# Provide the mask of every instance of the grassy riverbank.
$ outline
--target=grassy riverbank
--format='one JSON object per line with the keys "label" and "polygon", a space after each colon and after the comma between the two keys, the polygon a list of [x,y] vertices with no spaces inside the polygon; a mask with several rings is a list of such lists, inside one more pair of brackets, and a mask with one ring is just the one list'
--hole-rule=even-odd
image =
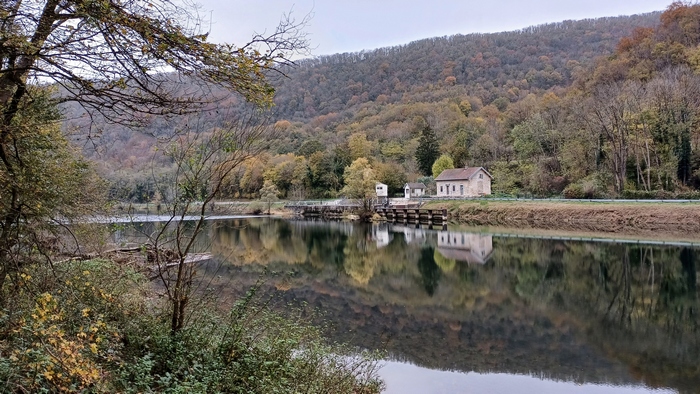
{"label": "grassy riverbank", "polygon": [[467,201],[431,201],[424,208],[447,209],[451,220],[455,222],[476,226],[494,226],[514,228],[618,234],[626,234],[653,238],[662,236],[667,237],[697,238],[694,234],[700,234],[700,203],[653,203],[631,202],[588,202],[566,201],[501,201],[469,200]]}

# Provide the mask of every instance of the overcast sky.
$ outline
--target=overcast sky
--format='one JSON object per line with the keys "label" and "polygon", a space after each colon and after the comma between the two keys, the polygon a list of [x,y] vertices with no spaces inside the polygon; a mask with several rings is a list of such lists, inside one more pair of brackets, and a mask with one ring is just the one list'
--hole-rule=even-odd
{"label": "overcast sky", "polygon": [[299,19],[311,12],[314,17],[307,28],[314,56],[371,49],[408,43],[419,39],[460,33],[509,31],[544,23],[607,16],[629,15],[665,9],[673,0],[332,0],[195,0],[202,6],[201,15],[207,18],[212,17],[212,22],[210,39],[215,42],[244,43],[254,32],[273,31],[282,14],[293,10],[293,15]]}

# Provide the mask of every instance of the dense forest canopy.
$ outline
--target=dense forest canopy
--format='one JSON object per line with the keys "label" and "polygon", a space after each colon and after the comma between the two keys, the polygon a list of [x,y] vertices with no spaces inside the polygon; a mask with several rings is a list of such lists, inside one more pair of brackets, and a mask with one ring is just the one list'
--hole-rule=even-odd
{"label": "dense forest canopy", "polygon": [[449,86],[464,85],[466,94],[476,96],[487,104],[499,97],[510,94],[509,99],[515,99],[523,88],[527,91],[569,85],[578,65],[591,63],[597,56],[613,53],[618,40],[640,26],[649,27],[658,22],[658,13],[625,17],[572,21],[530,27],[519,31],[490,34],[473,34],[425,39],[404,45],[356,53],[344,53],[300,61],[296,70],[291,71],[289,79],[281,81],[275,100],[281,116],[291,120],[302,120],[345,110],[354,104],[375,101],[393,103],[407,100],[432,101],[437,97],[411,97],[411,91],[417,88],[438,92],[444,90]]}
{"label": "dense forest canopy", "polygon": [[[272,78],[276,90],[273,121],[283,135],[269,143],[269,149],[241,166],[227,184],[223,198],[256,198],[265,181],[273,182],[283,198],[335,197],[343,194],[345,170],[357,159],[367,159],[377,180],[389,185],[390,195],[398,194],[406,181],[430,182],[432,164],[419,161],[423,132],[428,129],[436,136],[440,151],[430,157],[450,156],[455,166],[485,166],[495,177],[493,189],[496,193],[580,198],[609,196],[650,197],[695,196],[700,183],[700,156],[696,154],[700,136],[695,130],[699,103],[697,70],[700,66],[698,5],[676,1],[662,13],[562,22],[502,33],[459,35],[421,40],[400,46],[302,60]],[[111,197],[122,200],[149,201],[157,194],[152,170],[142,171],[153,166],[155,138],[147,133],[133,132],[125,128],[106,128],[102,136],[109,149],[89,154],[105,164],[103,173],[113,181]],[[173,125],[158,119],[145,129],[154,135],[194,120],[191,115],[178,118]],[[225,102],[230,111],[240,111],[243,100],[231,95]],[[157,176],[167,176],[169,163],[156,157]],[[207,122],[216,125],[216,116],[208,115]]]}

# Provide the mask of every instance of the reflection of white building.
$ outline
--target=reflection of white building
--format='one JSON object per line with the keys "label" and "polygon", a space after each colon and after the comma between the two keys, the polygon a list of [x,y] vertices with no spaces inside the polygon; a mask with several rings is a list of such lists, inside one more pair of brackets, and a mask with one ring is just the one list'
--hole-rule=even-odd
{"label": "reflection of white building", "polygon": [[376,225],[372,227],[372,240],[376,242],[377,248],[381,248],[388,245],[391,241],[392,238],[386,225]]}
{"label": "reflection of white building", "polygon": [[484,264],[490,256],[493,248],[491,235],[445,231],[440,231],[438,234],[438,252],[446,258],[476,264]]}
{"label": "reflection of white building", "polygon": [[403,233],[406,243],[409,244],[415,242],[425,242],[427,235],[425,229],[406,226],[398,225],[394,225],[390,228],[392,232]]}

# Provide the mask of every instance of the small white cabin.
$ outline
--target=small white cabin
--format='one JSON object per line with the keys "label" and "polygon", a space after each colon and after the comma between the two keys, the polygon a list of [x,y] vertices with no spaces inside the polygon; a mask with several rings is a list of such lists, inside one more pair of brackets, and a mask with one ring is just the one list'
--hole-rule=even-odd
{"label": "small white cabin", "polygon": [[381,183],[377,182],[375,185],[376,199],[376,203],[379,204],[387,204],[389,200],[388,195],[388,185]]}
{"label": "small white cabin", "polygon": [[416,198],[424,195],[426,190],[426,186],[422,183],[408,183],[404,185],[405,198]]}
{"label": "small white cabin", "polygon": [[376,195],[379,198],[386,197],[384,198],[388,197],[388,187],[386,184],[380,183],[376,183],[375,187]]}

